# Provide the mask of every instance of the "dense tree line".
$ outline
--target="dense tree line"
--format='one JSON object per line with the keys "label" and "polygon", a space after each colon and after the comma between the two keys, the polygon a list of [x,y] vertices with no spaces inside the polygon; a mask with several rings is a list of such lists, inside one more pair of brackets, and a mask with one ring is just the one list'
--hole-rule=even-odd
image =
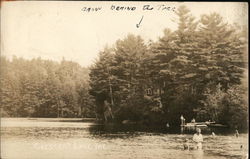
{"label": "dense tree line", "polygon": [[80,65],[74,62],[63,60],[59,63],[47,60],[37,59],[27,60],[15,57],[11,60],[9,60],[3,56],[1,56],[1,76],[0,80],[1,84],[1,116],[4,117],[95,117],[95,114],[92,97],[88,93],[89,86],[88,85],[88,76],[89,70],[80,66]]}
{"label": "dense tree line", "polygon": [[96,117],[101,120],[112,121],[120,121],[129,120],[148,124],[153,123],[162,124],[179,125],[181,114],[189,121],[194,117],[198,121],[210,120],[233,127],[243,128],[247,126],[247,117],[248,109],[246,80],[245,79],[247,56],[247,31],[246,27],[224,22],[222,17],[215,12],[208,15],[203,15],[198,19],[194,18],[188,8],[182,6],[175,12],[178,26],[176,30],[165,29],[163,36],[156,41],[145,42],[141,37],[130,34],[125,38],[117,41],[113,47],[107,47],[99,53],[99,57],[89,70],[74,62],[63,60],[59,63],[40,59],[27,60],[15,57],[11,61],[1,56],[1,74],[0,78],[1,88],[1,116],[8,117]]}
{"label": "dense tree line", "polygon": [[164,36],[155,42],[145,43],[141,37],[129,34],[125,39],[118,40],[112,48],[106,48],[100,52],[99,58],[90,69],[90,94],[95,97],[96,107],[96,111],[100,119],[121,121],[125,120],[129,120],[147,123],[169,123],[173,125],[179,125],[181,115],[185,116],[188,122],[194,117],[199,121],[211,120],[234,127],[247,127],[247,88],[243,83],[244,73],[246,70],[246,54],[247,34],[246,27],[241,26],[224,22],[222,17],[218,13],[213,13],[206,15],[202,15],[199,19],[195,19],[188,8],[181,6],[176,12],[176,17],[178,25],[177,29],[173,31],[168,28],[164,30]]}

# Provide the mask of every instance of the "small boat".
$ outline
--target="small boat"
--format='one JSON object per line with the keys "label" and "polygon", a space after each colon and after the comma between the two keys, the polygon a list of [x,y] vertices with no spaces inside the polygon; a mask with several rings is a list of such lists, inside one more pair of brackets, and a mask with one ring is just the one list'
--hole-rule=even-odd
{"label": "small boat", "polygon": [[184,124],[186,125],[182,125],[180,126],[187,127],[206,127],[208,126],[204,123],[206,122],[196,122],[192,123],[193,122],[189,123]]}
{"label": "small boat", "polygon": [[205,124],[197,124],[196,127],[207,127],[207,125]]}

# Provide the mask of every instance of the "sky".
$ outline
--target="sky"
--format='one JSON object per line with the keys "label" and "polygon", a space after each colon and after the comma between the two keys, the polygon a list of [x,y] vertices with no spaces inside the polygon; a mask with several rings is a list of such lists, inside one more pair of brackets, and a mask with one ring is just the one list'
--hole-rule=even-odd
{"label": "sky", "polygon": [[[222,15],[227,22],[231,23],[235,22],[241,24],[247,24],[248,7],[247,3],[237,2],[159,2],[100,2],[94,1],[90,2],[76,1],[6,1],[1,3],[1,54],[11,59],[12,55],[29,59],[40,57],[43,59],[48,59],[57,61],[61,61],[63,58],[67,60],[74,61],[85,67],[90,66],[98,56],[98,53],[107,46],[113,46],[118,39],[123,39],[129,33],[141,36],[146,42],[150,40],[156,41],[162,35],[165,28],[176,29],[176,16],[173,11],[181,5],[185,5],[190,9],[192,14],[198,19],[201,15],[216,12]],[[112,9],[112,4],[114,8],[118,6],[131,7],[137,7],[134,11],[123,10],[117,11]],[[84,7],[101,8],[99,11],[84,11]],[[155,9],[152,10],[143,10],[143,5],[149,5]],[[162,7],[170,7],[170,10],[164,9]],[[135,26],[142,20],[138,28]]]}

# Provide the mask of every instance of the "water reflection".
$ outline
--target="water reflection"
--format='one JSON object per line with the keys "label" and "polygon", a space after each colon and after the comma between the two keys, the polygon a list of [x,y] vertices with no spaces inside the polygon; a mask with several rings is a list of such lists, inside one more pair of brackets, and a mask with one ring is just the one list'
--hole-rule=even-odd
{"label": "water reflection", "polygon": [[[123,133],[127,133],[131,134],[143,132],[143,133],[147,133],[162,134],[160,133],[167,134],[193,134],[197,131],[196,130],[195,128],[189,128],[189,129],[182,127],[174,127],[166,128],[165,126],[159,125],[152,125],[132,124],[112,124],[114,123],[100,124],[97,123],[92,125],[89,128],[90,133],[94,134],[98,134]],[[214,132],[217,134],[226,135],[232,135],[234,134],[234,130],[232,130],[225,128],[213,128],[207,127],[205,128],[201,128],[202,132],[202,134],[211,135],[213,131]],[[243,132],[241,133],[245,133],[247,132]]]}
{"label": "water reflection", "polygon": [[[180,127],[168,129],[160,126],[130,125],[108,124],[104,125],[92,122],[65,122],[37,120],[18,120],[10,121],[3,121],[1,130],[2,138],[1,146],[3,158],[94,158],[98,159],[102,158],[160,158],[202,158],[206,159],[241,158],[246,155],[248,151],[247,134],[241,134],[239,138],[234,137],[232,132],[224,130],[209,130],[203,131],[204,142],[203,147],[203,151],[199,152],[194,150],[186,151],[183,150],[183,143],[187,137],[190,141],[194,132],[183,130],[183,134]],[[215,131],[218,136],[214,137],[210,135],[211,131]]]}

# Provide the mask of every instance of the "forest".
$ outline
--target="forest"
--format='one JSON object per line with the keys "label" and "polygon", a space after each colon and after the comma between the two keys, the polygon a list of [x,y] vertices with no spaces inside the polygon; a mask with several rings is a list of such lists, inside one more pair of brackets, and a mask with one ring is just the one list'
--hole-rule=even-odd
{"label": "forest", "polygon": [[30,60],[14,57],[11,61],[1,55],[1,116],[14,117],[93,117],[108,122],[120,122],[127,120],[144,124],[162,124],[179,125],[181,114],[189,121],[194,118],[198,121],[213,121],[230,126],[232,128],[246,128],[248,124],[248,103],[247,98],[248,92],[246,75],[248,70],[247,51],[247,27],[225,22],[222,16],[216,13],[202,15],[198,20],[192,15],[190,10],[184,6],[180,6],[176,12],[176,16],[178,28],[174,30],[167,28],[163,31],[164,35],[156,41],[145,42],[141,36],[129,34],[123,39],[117,40],[115,44],[100,51],[98,58],[92,66],[85,68],[74,62],[63,60],[60,63],[39,58]]}
{"label": "forest", "polygon": [[178,28],[173,31],[167,28],[164,31],[164,35],[156,41],[145,42],[141,37],[130,34],[125,38],[117,40],[113,47],[105,47],[99,54],[99,58],[90,69],[90,93],[95,99],[98,117],[110,121],[122,121],[126,120],[149,124],[161,124],[180,125],[180,115],[184,115],[188,123],[193,117],[198,121],[207,121],[209,120],[228,125],[228,126],[242,128],[247,126],[247,114],[248,110],[247,97],[247,81],[244,80],[247,70],[247,32],[246,27],[235,24],[229,24],[223,20],[222,16],[216,13],[212,13],[208,15],[202,15],[198,20],[193,17],[189,9],[184,6],[180,6],[176,12],[176,16]]}
{"label": "forest", "polygon": [[81,67],[80,65],[74,62],[62,60],[60,63],[48,60],[43,60],[40,58],[29,60],[21,58],[13,57],[12,62],[3,56],[1,56],[1,116],[6,117],[93,117],[95,116],[94,112],[93,99],[88,93],[88,77],[89,69]]}

